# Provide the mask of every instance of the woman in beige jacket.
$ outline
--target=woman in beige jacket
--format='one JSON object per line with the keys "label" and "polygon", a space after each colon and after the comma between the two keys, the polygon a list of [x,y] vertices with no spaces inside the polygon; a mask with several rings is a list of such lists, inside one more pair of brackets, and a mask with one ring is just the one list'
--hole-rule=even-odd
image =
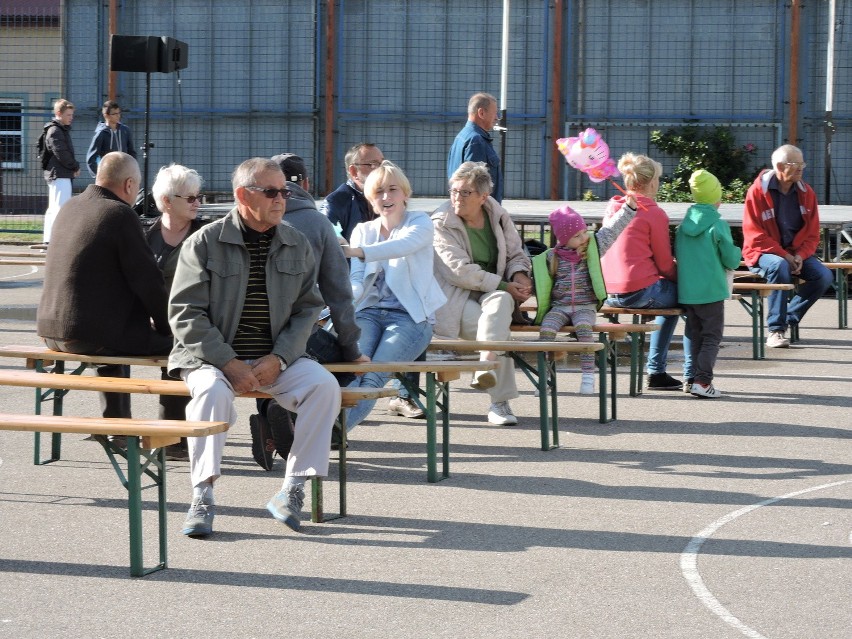
{"label": "woman in beige jacket", "polygon": [[[432,216],[435,229],[435,276],[448,301],[436,313],[435,334],[445,337],[489,341],[508,340],[515,304],[526,300],[533,293],[530,261],[523,249],[523,243],[507,211],[489,195],[493,185],[485,163],[464,162],[449,180],[450,200],[438,208]],[[512,359],[490,352],[483,352],[480,359],[500,362],[496,371],[481,371],[474,374],[471,387],[489,392],[491,403],[488,415],[488,422],[502,425],[518,423],[508,402],[518,396]]]}

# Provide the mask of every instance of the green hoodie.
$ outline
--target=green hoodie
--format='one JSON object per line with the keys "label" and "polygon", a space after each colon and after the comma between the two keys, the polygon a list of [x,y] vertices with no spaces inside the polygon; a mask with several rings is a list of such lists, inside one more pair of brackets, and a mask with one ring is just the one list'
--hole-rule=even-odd
{"label": "green hoodie", "polygon": [[707,204],[694,204],[687,210],[685,218],[676,231],[675,245],[678,279],[678,300],[680,304],[703,304],[721,301],[730,296],[725,270],[734,270],[739,266],[741,259],[741,250],[733,242],[729,225],[721,217],[715,206]]}

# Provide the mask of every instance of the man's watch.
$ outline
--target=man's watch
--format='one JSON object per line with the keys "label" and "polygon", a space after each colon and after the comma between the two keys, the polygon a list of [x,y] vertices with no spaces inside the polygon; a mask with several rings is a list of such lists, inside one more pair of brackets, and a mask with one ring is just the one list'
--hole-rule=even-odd
{"label": "man's watch", "polygon": [[280,357],[282,356],[275,354],[278,359],[280,363],[280,371],[282,372],[286,370],[287,366],[287,364],[283,357]]}

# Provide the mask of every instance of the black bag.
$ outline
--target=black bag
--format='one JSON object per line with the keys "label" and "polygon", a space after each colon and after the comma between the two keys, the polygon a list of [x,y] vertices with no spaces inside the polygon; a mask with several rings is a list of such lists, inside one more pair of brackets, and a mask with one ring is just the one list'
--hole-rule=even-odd
{"label": "black bag", "polygon": [[49,162],[54,155],[47,147],[45,138],[46,134],[53,126],[57,126],[56,124],[52,124],[44,128],[36,143],[37,155],[40,161],[43,170],[47,170]]}
{"label": "black bag", "polygon": [[[342,349],[335,335],[318,324],[315,324],[313,331],[306,344],[306,354],[320,364],[335,363],[344,361]],[[347,386],[357,377],[352,373],[333,373],[341,387]]]}

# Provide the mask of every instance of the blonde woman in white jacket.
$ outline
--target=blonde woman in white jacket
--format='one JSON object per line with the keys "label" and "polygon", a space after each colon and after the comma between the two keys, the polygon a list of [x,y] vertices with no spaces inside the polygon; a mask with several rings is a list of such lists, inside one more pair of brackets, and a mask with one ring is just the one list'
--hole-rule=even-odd
{"label": "blonde woman in white jacket", "polygon": [[[377,219],[357,225],[344,252],[351,259],[350,276],[356,308],[356,322],[361,329],[360,350],[374,361],[412,361],[422,353],[431,340],[435,312],[446,300],[433,275],[433,225],[427,212],[407,211],[407,202],[412,193],[410,183],[399,167],[386,161],[371,172],[364,185],[364,193],[378,215]],[[350,386],[382,388],[390,380],[390,373],[371,373],[360,375]],[[375,404],[374,400],[361,402],[347,413],[347,431],[367,417]]]}
{"label": "blonde woman in white jacket", "polygon": [[[436,277],[448,301],[437,313],[435,333],[443,337],[488,341],[510,340],[510,328],[515,304],[527,300],[532,293],[531,264],[523,249],[523,243],[507,211],[489,195],[492,188],[491,177],[484,163],[464,162],[449,179],[450,200],[438,208],[432,217],[435,228]],[[490,423],[501,425],[517,424],[508,401],[518,396],[512,359],[490,352],[482,352],[481,359],[499,361],[496,371],[475,372],[471,387],[489,392],[491,403],[487,418]]]}

